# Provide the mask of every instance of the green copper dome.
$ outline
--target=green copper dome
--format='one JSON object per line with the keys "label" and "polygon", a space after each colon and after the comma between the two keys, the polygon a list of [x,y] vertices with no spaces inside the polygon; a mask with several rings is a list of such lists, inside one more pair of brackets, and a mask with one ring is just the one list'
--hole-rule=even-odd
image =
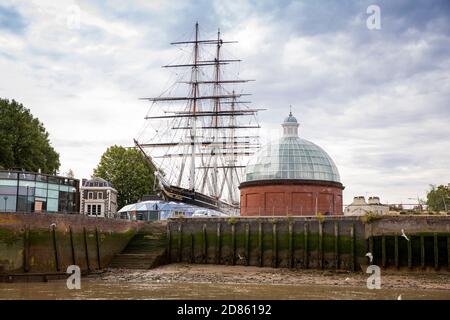
{"label": "green copper dome", "polygon": [[268,144],[262,147],[258,153],[252,158],[246,167],[244,181],[272,180],[277,179],[292,179],[313,180],[337,182],[340,183],[340,178],[338,170],[332,159],[323,149],[311,142],[298,137],[298,123],[294,117],[291,115],[283,122],[284,134],[282,138],[277,141]]}

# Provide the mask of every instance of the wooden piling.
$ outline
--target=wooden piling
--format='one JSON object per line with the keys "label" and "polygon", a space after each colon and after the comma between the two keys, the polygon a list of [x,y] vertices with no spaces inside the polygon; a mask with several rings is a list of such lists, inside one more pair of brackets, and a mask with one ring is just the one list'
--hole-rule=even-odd
{"label": "wooden piling", "polygon": [[304,263],[305,269],[308,269],[309,265],[309,255],[308,238],[308,224],[306,221],[304,224]]}
{"label": "wooden piling", "polygon": [[421,268],[424,269],[425,269],[425,245],[424,236],[420,236],[421,255]]}
{"label": "wooden piling", "polygon": [[190,235],[190,262],[191,264],[195,263],[194,241],[194,236],[191,232]]}
{"label": "wooden piling", "polygon": [[221,222],[217,223],[216,236],[216,245],[215,260],[216,264],[220,264],[221,260],[221,245],[222,241],[221,236]]}
{"label": "wooden piling", "polygon": [[262,222],[259,222],[258,229],[258,239],[259,257],[259,266],[262,267],[263,265],[263,226]]}
{"label": "wooden piling", "polygon": [[412,235],[411,237],[410,235],[409,240],[407,240],[407,244],[408,258],[408,268],[411,269],[412,269]]}
{"label": "wooden piling", "polygon": [[339,269],[340,265],[339,256],[339,226],[337,222],[335,222],[334,225],[334,253],[335,265],[335,269]]}
{"label": "wooden piling", "polygon": [[236,259],[236,239],[235,228],[235,224],[232,224],[231,227],[231,251],[232,249],[231,258],[231,265],[235,265]]}
{"label": "wooden piling", "polygon": [[439,261],[438,244],[438,240],[437,233],[434,233],[433,237],[434,239],[434,266],[435,270],[438,270],[439,268]]}
{"label": "wooden piling", "polygon": [[83,236],[84,242],[85,256],[87,268],[88,273],[90,271],[89,256],[88,250],[87,237],[86,229],[87,228],[83,227]]}
{"label": "wooden piling", "polygon": [[178,246],[177,250],[178,258],[178,262],[182,262],[182,253],[183,247],[182,249],[183,242],[182,244],[183,236],[183,230],[182,225],[183,224],[179,223],[178,228]]}
{"label": "wooden piling", "polygon": [[319,245],[318,252],[319,268],[322,269],[324,268],[323,247],[323,222],[321,221],[319,221]]}
{"label": "wooden piling", "polygon": [[96,245],[97,257],[98,265],[98,269],[101,269],[101,260],[100,249],[100,245],[98,229],[96,226],[95,231]]}
{"label": "wooden piling", "polygon": [[70,239],[71,251],[72,265],[76,265],[75,246],[74,248],[73,233],[72,229],[69,225],[69,233]]}
{"label": "wooden piling", "polygon": [[352,224],[350,228],[351,247],[351,265],[350,263],[351,271],[355,272],[355,235],[354,224]]}
{"label": "wooden piling", "polygon": [[382,267],[385,268],[386,268],[386,237],[384,236],[382,236]]}
{"label": "wooden piling", "polygon": [[395,267],[398,268],[399,268],[399,247],[398,243],[399,239],[398,236],[394,236],[394,253]]}
{"label": "wooden piling", "polygon": [[289,268],[293,268],[294,266],[294,253],[293,234],[293,223],[291,222],[289,222],[288,227],[288,250],[289,258],[288,260]]}
{"label": "wooden piling", "polygon": [[207,233],[206,224],[203,224],[202,233],[202,240],[203,248],[202,246],[203,251],[203,255],[202,259],[205,264],[207,263],[208,245],[207,237]]}
{"label": "wooden piling", "polygon": [[375,255],[374,248],[374,244],[373,240],[374,242],[373,236],[370,236],[369,239],[369,251],[372,255],[372,260],[371,262],[369,258],[369,262],[371,265],[374,264]]}
{"label": "wooden piling", "polygon": [[56,232],[54,224],[52,227],[52,234],[53,244],[54,254],[56,270],[58,272],[60,271],[59,260],[57,245]]}
{"label": "wooden piling", "polygon": [[447,239],[447,257],[448,269],[450,272],[450,236],[448,236]]}
{"label": "wooden piling", "polygon": [[278,252],[277,233],[277,226],[276,222],[273,222],[272,227],[272,266],[273,268],[277,268],[278,262]]}
{"label": "wooden piling", "polygon": [[168,222],[166,230],[167,244],[166,250],[167,256],[167,263],[171,264],[171,247],[172,239],[170,225]]}
{"label": "wooden piling", "polygon": [[24,242],[23,247],[24,245],[23,256],[23,264],[24,272],[29,272],[29,253],[30,249],[29,230],[29,226],[26,226],[24,230],[23,238]]}
{"label": "wooden piling", "polygon": [[250,261],[250,225],[247,223],[245,226],[245,265],[248,266]]}

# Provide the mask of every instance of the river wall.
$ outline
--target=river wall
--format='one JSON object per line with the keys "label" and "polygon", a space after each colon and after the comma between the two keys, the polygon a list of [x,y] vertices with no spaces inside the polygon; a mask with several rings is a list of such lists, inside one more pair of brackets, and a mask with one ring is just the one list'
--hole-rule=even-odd
{"label": "river wall", "polygon": [[[372,216],[356,217],[334,216],[313,217],[265,217],[177,218],[168,220],[162,245],[167,247],[159,253],[166,256],[165,263],[175,262],[293,268],[306,269],[325,269],[355,271],[365,270],[370,263],[396,270],[434,270],[445,271],[450,269],[450,216]],[[13,214],[0,214],[0,273],[19,273],[64,272],[68,265],[77,264],[86,272],[108,267],[113,257],[122,252],[132,239],[140,236],[152,243],[152,236],[164,232],[152,222],[134,222],[122,220],[87,217],[82,215],[46,214]],[[152,245],[148,244],[145,257],[152,253]],[[372,254],[373,258],[371,263],[367,253]],[[147,245],[140,242],[140,247]]]}
{"label": "river wall", "polygon": [[[372,263],[383,267],[432,269],[443,270],[450,268],[450,216],[384,216],[346,217],[342,216],[322,217],[242,217],[220,218],[170,219],[167,228],[167,256],[169,262],[208,263],[234,265],[246,265],[272,267],[331,269],[355,271],[364,270],[371,262],[366,254],[370,252],[373,257]],[[402,236],[403,232],[409,240]]]}
{"label": "river wall", "polygon": [[137,231],[138,223],[123,220],[95,218],[77,214],[70,215],[66,214],[34,214],[6,213],[0,215],[0,273],[18,273],[65,272],[68,265],[77,265],[84,271],[98,270],[107,266],[115,254],[120,253]]}

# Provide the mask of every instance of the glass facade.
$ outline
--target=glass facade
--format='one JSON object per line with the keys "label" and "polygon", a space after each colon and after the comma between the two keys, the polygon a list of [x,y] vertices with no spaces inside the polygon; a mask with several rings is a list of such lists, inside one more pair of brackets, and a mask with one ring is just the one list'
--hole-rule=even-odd
{"label": "glass facade", "polygon": [[246,168],[245,181],[267,180],[278,179],[294,179],[315,180],[340,182],[339,174],[336,166],[331,158],[323,149],[311,142],[296,136],[286,137],[286,136],[277,141],[265,145],[249,163]]}
{"label": "glass facade", "polygon": [[56,176],[26,172],[8,171],[0,170],[0,212],[69,212],[67,213],[79,212],[79,180]]}

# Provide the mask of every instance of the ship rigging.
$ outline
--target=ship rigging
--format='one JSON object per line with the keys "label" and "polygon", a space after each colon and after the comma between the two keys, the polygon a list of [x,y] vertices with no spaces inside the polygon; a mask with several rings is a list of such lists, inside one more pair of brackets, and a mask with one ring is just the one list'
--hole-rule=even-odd
{"label": "ship rigging", "polygon": [[154,170],[160,193],[166,200],[175,200],[210,208],[229,213],[237,213],[239,208],[238,188],[248,156],[253,155],[260,145],[259,143],[257,113],[265,109],[249,107],[248,94],[237,90],[236,86],[241,85],[253,80],[225,76],[225,69],[230,66],[242,62],[238,59],[226,59],[222,50],[225,45],[238,43],[235,41],[224,41],[219,30],[215,39],[200,39],[199,26],[196,22],[194,39],[170,43],[174,45],[190,49],[190,59],[182,63],[166,65],[163,68],[175,68],[184,70],[171,88],[182,89],[180,93],[169,90],[170,94],[149,98],[140,98],[152,102],[145,119],[149,124],[134,142],[136,146],[144,155]]}

